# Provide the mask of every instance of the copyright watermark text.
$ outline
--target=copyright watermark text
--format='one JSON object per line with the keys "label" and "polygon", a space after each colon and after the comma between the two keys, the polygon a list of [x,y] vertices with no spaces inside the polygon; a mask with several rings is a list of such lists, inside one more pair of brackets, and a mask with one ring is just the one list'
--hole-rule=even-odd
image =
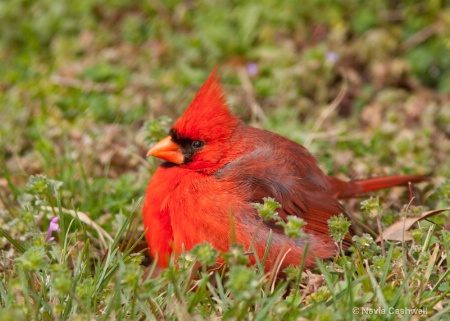
{"label": "copyright watermark text", "polygon": [[418,308],[396,308],[392,307],[388,308],[384,308],[378,307],[380,308],[362,307],[356,307],[351,311],[356,315],[428,315],[428,307]]}

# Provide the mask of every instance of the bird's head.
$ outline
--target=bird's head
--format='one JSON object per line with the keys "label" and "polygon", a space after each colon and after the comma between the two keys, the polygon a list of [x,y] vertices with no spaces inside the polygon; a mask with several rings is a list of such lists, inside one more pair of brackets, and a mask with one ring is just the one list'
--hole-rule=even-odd
{"label": "bird's head", "polygon": [[230,138],[241,123],[238,118],[231,113],[226,103],[221,84],[213,71],[198,92],[184,113],[175,123],[170,131],[170,135],[165,138],[152,147],[147,154],[164,160],[169,164],[176,165],[202,172],[212,172],[218,169],[228,162],[227,157],[233,148]]}

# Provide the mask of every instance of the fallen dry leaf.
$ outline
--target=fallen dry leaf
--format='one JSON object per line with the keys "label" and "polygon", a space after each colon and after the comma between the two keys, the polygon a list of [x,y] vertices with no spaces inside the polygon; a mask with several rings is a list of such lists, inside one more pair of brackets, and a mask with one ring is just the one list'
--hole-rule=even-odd
{"label": "fallen dry leaf", "polygon": [[[450,211],[450,208],[441,209],[433,210],[425,212],[418,216],[414,217],[407,217],[401,219],[384,230],[382,235],[384,240],[399,241],[409,241],[413,240],[409,233],[409,229],[416,223],[421,220],[425,219],[429,217],[434,216],[445,211]],[[380,237],[378,236],[375,242],[380,242]]]}

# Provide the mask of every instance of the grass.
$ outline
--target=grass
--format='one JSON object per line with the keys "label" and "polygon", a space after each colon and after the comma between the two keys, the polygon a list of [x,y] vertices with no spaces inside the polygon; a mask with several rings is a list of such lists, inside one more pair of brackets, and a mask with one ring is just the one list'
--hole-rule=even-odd
{"label": "grass", "polygon": [[[385,240],[385,251],[374,240],[379,231],[377,220],[382,231],[405,216],[415,217],[429,210],[450,208],[450,73],[448,33],[450,10],[441,2],[379,1],[362,5],[356,2],[320,0],[302,2],[270,1],[223,2],[155,1],[146,2],[117,0],[108,2],[93,0],[66,2],[19,0],[0,3],[0,251],[0,320],[80,320],[145,319],[190,320],[208,319],[294,320],[382,320],[449,319],[450,278],[448,270],[450,245],[448,210],[417,222],[410,231],[412,242]],[[155,278],[141,279],[154,268],[141,250],[142,226],[140,222],[141,198],[157,162],[144,157],[150,143],[162,137],[215,65],[219,67],[232,109],[250,124],[271,130],[307,145],[327,173],[353,179],[398,173],[429,173],[433,180],[413,187],[414,201],[406,187],[377,192],[378,199],[349,200],[345,205],[359,231],[352,250],[325,261],[318,260],[316,268],[289,267],[284,280],[273,283],[274,274],[265,275],[260,265],[248,267],[242,247],[231,248],[226,269],[214,269],[213,260],[217,253],[206,244],[181,258],[177,269],[172,266]],[[59,231],[52,232],[53,240],[45,240],[52,218],[59,217]],[[339,240],[342,224],[337,220],[333,234]]]}

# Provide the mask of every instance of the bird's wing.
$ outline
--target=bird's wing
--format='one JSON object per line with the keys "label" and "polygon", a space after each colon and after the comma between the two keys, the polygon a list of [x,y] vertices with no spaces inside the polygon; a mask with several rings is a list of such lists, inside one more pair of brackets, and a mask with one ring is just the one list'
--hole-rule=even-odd
{"label": "bird's wing", "polygon": [[289,215],[299,216],[307,222],[306,231],[310,231],[316,234],[329,235],[327,220],[333,216],[344,212],[342,205],[336,200],[332,193],[326,176],[316,164],[316,160],[302,146],[280,136],[260,130],[267,136],[250,152],[228,164],[216,173],[218,180],[231,181],[240,186],[248,202],[262,202],[262,197],[272,197],[282,205],[278,213],[284,220]]}

